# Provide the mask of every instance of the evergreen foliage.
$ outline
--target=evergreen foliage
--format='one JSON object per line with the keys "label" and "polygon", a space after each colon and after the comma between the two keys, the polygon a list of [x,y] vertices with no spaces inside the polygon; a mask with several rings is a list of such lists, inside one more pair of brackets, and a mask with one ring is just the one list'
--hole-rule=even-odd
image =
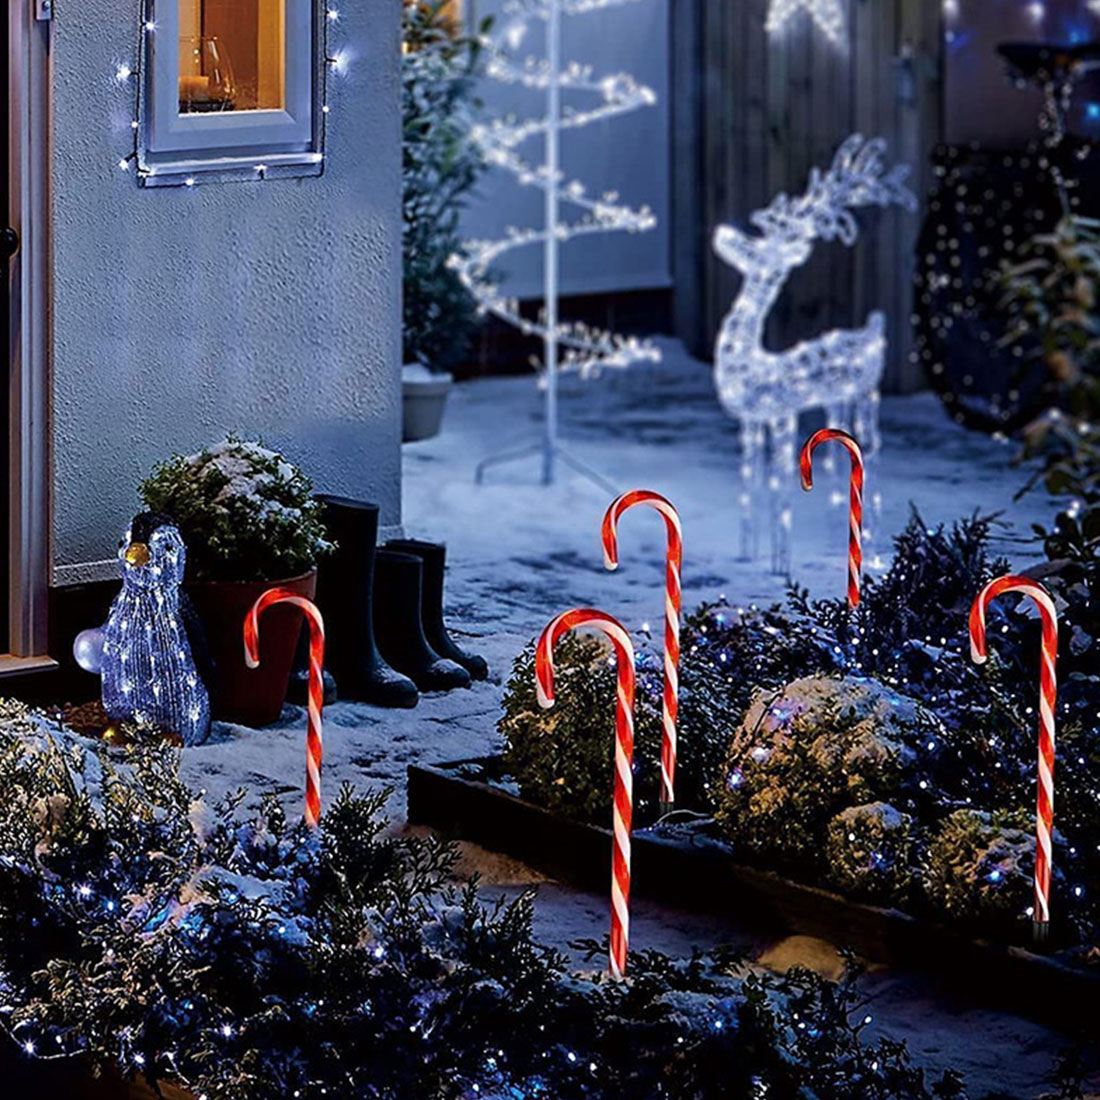
{"label": "evergreen foliage", "polygon": [[[853,615],[843,600],[811,601],[804,591],[792,590],[786,605],[763,609],[705,605],[686,618],[683,631],[679,744],[681,758],[695,753],[692,781],[678,787],[678,807],[716,815],[737,855],[750,861],[872,901],[948,917],[1027,927],[1029,899],[1021,887],[1032,867],[1040,626],[1027,601],[999,600],[989,609],[990,661],[980,668],[971,661],[967,618],[973,599],[989,579],[1011,570],[989,550],[994,517],[977,517],[930,529],[916,512],[895,542],[894,561],[882,578],[866,577],[861,608]],[[1100,527],[1088,512],[1062,515],[1045,543],[1052,561],[1036,571],[1059,599],[1061,640],[1054,898],[1064,934],[1082,957],[1100,946],[1100,907],[1090,885],[1100,880],[1100,718],[1096,706]],[[569,746],[591,763],[557,788],[550,765],[562,751],[550,712],[537,713],[529,657],[517,664],[502,723],[510,761],[523,760],[520,789],[537,803],[603,824],[609,803],[614,677],[605,673],[598,705],[589,696],[588,674],[578,669],[555,705],[568,715]],[[661,684],[659,658],[647,652],[642,664],[654,672],[638,706],[646,758],[637,764],[648,802],[655,798],[656,778],[645,773],[656,758]],[[1020,827],[1027,851],[1001,866],[995,854],[1013,846]],[[522,722],[517,720],[517,703],[529,695]],[[956,842],[970,853],[956,860]]]}
{"label": "evergreen foliage", "polygon": [[15,704],[0,707],[0,935],[0,1026],[30,1057],[75,1055],[156,1081],[172,1080],[211,1100],[279,1100],[328,1096],[382,1100],[457,1100],[471,1097],[650,1100],[754,1100],[758,1097],[917,1100],[964,1096],[959,1079],[950,1072],[934,1082],[911,1064],[903,1044],[868,1037],[856,966],[838,986],[799,970],[779,979],[745,971],[742,959],[728,953],[676,962],[649,951],[633,955],[631,981],[613,984],[597,973],[571,972],[561,955],[532,941],[532,896],[484,905],[474,884],[453,885],[454,850],[441,840],[394,835],[380,813],[386,794],[339,793],[316,833],[288,820],[273,797],[250,809],[244,791],[212,803],[180,781],[176,750],[140,743],[123,756],[76,740]]}
{"label": "evergreen foliage", "polygon": [[148,509],[169,514],[182,535],[188,551],[188,578],[205,581],[285,580],[313,569],[317,558],[331,550],[321,519],[321,504],[312,497],[312,484],[302,471],[281,456],[258,443],[233,437],[190,456],[176,456],[157,466],[152,475],[140,485],[140,494]]}
{"label": "evergreen foliage", "polygon": [[403,0],[402,114],[403,134],[402,205],[403,221],[403,362],[419,362],[434,370],[447,371],[461,361],[478,320],[478,307],[449,261],[462,247],[458,224],[464,201],[486,168],[481,152],[469,136],[477,107],[475,88],[481,65],[480,37],[489,27],[483,20],[477,36],[465,36],[455,25],[447,0]]}
{"label": "evergreen foliage", "polygon": [[[614,655],[608,642],[600,636],[570,633],[555,646],[556,698],[554,707],[542,711],[536,699],[533,644],[516,659],[503,700],[503,712],[497,728],[505,742],[504,763],[509,776],[515,780],[524,796],[543,806],[603,827],[609,827],[613,771],[617,676]],[[652,822],[657,816],[660,790],[661,714],[664,669],[657,655],[643,649],[638,656],[635,719],[634,781],[635,820],[640,824]],[[704,790],[724,754],[725,724],[712,724],[700,729],[701,735],[679,745],[676,787],[686,805],[696,806],[706,801]],[[690,696],[687,683],[680,721],[698,714],[701,720],[713,714],[708,705],[715,685],[704,681],[699,697]]]}

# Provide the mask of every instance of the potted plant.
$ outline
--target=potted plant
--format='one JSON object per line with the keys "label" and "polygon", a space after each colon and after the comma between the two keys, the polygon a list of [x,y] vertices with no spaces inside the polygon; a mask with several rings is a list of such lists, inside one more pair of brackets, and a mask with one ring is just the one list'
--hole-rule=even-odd
{"label": "potted plant", "polygon": [[449,370],[463,359],[478,318],[477,305],[448,261],[462,246],[458,223],[463,197],[470,191],[484,168],[483,156],[470,136],[476,108],[475,84],[480,64],[479,37],[460,33],[443,0],[405,0],[403,7],[403,363],[403,441],[427,439],[439,432],[445,403],[454,379]]}
{"label": "potted plant", "polygon": [[245,666],[241,628],[250,606],[267,589],[276,585],[312,599],[316,588],[316,559],[330,549],[320,517],[321,507],[312,497],[312,483],[290,461],[257,443],[233,437],[190,456],[175,456],[157,467],[139,489],[147,508],[172,515],[188,548],[186,588],[205,629],[215,667],[210,692],[214,717],[253,726],[267,725],[280,716],[301,624],[300,614],[292,607],[276,606],[265,614],[260,642],[260,665],[254,671]]}

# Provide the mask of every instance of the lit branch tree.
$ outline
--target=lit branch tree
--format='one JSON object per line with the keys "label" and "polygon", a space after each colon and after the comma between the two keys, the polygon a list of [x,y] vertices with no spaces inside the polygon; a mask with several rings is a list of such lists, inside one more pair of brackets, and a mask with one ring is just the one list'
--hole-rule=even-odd
{"label": "lit branch tree", "polygon": [[[542,442],[488,458],[477,467],[479,482],[488,466],[541,453],[543,484],[553,483],[558,459],[608,488],[605,482],[562,449],[558,441],[558,372],[571,369],[587,376],[604,367],[625,367],[640,360],[659,360],[659,352],[651,343],[560,320],[558,303],[560,287],[560,245],[574,238],[611,231],[638,232],[654,229],[657,220],[648,207],[634,208],[622,203],[615,192],[592,197],[580,181],[565,178],[561,168],[560,134],[656,103],[655,93],[624,73],[598,77],[589,66],[562,63],[562,18],[628,3],[635,0],[512,0],[504,6],[504,29],[485,43],[488,53],[487,73],[497,81],[546,92],[546,115],[533,119],[499,118],[475,125],[472,137],[490,163],[511,173],[521,185],[540,187],[545,194],[545,219],[542,228],[508,228],[503,239],[471,241],[451,262],[484,311],[544,341],[541,378],[545,401],[545,422]],[[518,301],[504,294],[495,274],[496,264],[511,251],[540,245],[544,251],[544,305],[537,319],[523,317]],[[546,57],[517,59],[531,19],[541,19],[546,25]],[[541,164],[532,164],[519,150],[541,138],[545,154]],[[596,102],[579,108],[563,101],[566,97]]]}

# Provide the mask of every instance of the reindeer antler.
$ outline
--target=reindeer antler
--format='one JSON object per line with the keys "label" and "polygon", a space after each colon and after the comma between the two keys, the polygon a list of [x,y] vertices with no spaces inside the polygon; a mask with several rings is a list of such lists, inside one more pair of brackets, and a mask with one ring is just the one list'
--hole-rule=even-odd
{"label": "reindeer antler", "polygon": [[768,207],[753,214],[749,220],[767,236],[790,240],[819,238],[827,240],[839,239],[849,247],[855,242],[858,230],[852,210],[862,206],[877,205],[883,207],[896,204],[911,210],[916,210],[916,199],[906,184],[909,172],[908,165],[898,164],[887,172],[884,159],[886,145],[883,139],[864,140],[860,134],[854,134],[845,140],[839,148],[828,171],[824,173],[816,167],[811,171],[808,187],[804,195],[791,199],[785,194],[778,195]]}

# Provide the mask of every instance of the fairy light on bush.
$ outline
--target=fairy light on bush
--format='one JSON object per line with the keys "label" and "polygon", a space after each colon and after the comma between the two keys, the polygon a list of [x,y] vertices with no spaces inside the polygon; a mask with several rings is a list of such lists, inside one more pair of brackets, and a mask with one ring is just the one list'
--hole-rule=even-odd
{"label": "fairy light on bush", "polygon": [[[622,202],[615,191],[593,197],[580,181],[567,179],[546,164],[532,165],[517,150],[528,140],[607,121],[657,102],[653,91],[625,73],[598,77],[590,66],[575,63],[555,67],[547,59],[528,57],[518,62],[511,56],[523,45],[529,16],[549,22],[555,6],[559,15],[573,15],[621,5],[632,0],[518,0],[506,6],[503,31],[482,43],[487,51],[487,75],[502,83],[559,95],[564,91],[595,97],[595,106],[529,119],[498,118],[474,126],[470,135],[489,163],[513,175],[520,184],[551,192],[558,202],[581,212],[577,221],[561,221],[552,235],[558,246],[579,237],[610,232],[638,233],[654,229],[657,220],[649,207],[634,208]],[[660,358],[653,344],[579,324],[553,323],[548,311],[536,321],[522,316],[518,301],[505,295],[491,273],[502,258],[518,249],[548,244],[548,229],[508,227],[502,239],[468,241],[462,254],[451,257],[451,264],[482,309],[527,335],[540,337],[561,347],[560,366],[588,374],[599,367],[625,367],[639,360]],[[559,290],[556,280],[549,278],[546,294],[547,303],[556,303]]]}

